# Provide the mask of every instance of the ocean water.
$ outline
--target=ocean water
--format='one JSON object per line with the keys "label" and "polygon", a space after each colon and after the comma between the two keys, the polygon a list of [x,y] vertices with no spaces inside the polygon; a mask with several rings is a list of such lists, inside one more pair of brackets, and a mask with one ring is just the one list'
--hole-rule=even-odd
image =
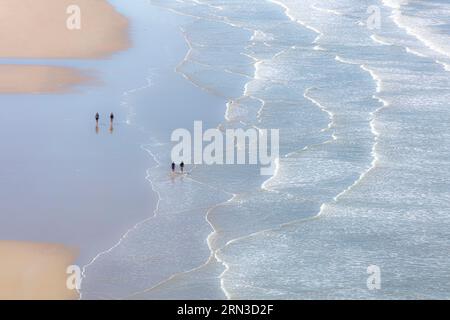
{"label": "ocean water", "polygon": [[[184,121],[175,120],[163,130],[147,124],[157,114],[143,107],[153,96],[152,85],[130,98],[128,105],[131,125],[142,128],[152,142],[140,146],[155,161],[146,178],[158,200],[152,216],[137,225],[111,249],[102,253],[84,267],[83,298],[105,297],[149,299],[155,298],[244,299],[395,299],[450,298],[450,124],[450,46],[449,1],[263,0],[152,0],[147,10],[183,18],[180,31],[187,45],[185,57],[176,64],[175,74],[190,87],[182,92],[182,99],[207,101],[210,108],[201,111],[222,116],[204,117],[190,102],[175,110]],[[167,132],[204,118],[209,127],[275,128],[280,130],[280,154],[277,169],[272,177],[260,176],[257,166],[189,166],[187,177],[170,179],[167,174],[171,146]],[[368,290],[367,267],[377,265],[381,271],[381,290]],[[373,30],[368,24],[368,7],[380,12],[379,26]],[[166,100],[168,107],[181,102],[177,100]],[[155,69],[153,80],[165,73]]]}

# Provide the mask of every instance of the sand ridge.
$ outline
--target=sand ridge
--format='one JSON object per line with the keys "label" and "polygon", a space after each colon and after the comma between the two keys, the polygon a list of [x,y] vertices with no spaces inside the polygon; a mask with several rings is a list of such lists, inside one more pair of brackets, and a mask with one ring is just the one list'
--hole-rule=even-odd
{"label": "sand ridge", "polygon": [[57,244],[33,243],[28,242],[0,241],[0,300],[48,300],[77,299],[79,296],[77,290],[68,290],[66,283],[69,276],[66,272],[68,267],[73,264],[77,254],[76,250]]}

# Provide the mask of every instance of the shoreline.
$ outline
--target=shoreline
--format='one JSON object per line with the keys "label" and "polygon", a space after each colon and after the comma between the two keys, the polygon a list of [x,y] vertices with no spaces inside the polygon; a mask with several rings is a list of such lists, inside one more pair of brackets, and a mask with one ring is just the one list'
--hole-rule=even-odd
{"label": "shoreline", "polygon": [[0,94],[26,94],[61,93],[69,92],[75,86],[85,84],[93,83],[93,78],[74,68],[43,65],[10,65],[0,64]]}
{"label": "shoreline", "polygon": [[[134,35],[138,38],[159,43],[166,53],[151,48],[147,57],[153,57],[149,70],[159,69],[151,73],[151,78],[158,78],[151,86],[137,87],[126,92],[127,99],[133,100],[143,95],[147,105],[164,105],[166,112],[156,109],[152,110],[140,104],[126,106],[134,117],[128,124],[134,127],[143,128],[147,137],[152,139],[139,145],[153,163],[146,173],[146,181],[156,196],[154,209],[147,216],[132,225],[112,243],[83,266],[83,275],[81,291],[83,299],[93,299],[106,296],[116,298],[124,298],[131,297],[141,299],[158,291],[159,299],[165,295],[165,290],[159,292],[166,284],[170,285],[172,280],[201,266],[211,257],[211,252],[205,242],[213,230],[205,218],[204,205],[191,203],[187,199],[174,206],[168,202],[168,192],[174,193],[173,189],[190,187],[202,194],[206,191],[211,191],[191,174],[182,181],[175,179],[171,183],[164,165],[169,162],[165,148],[167,138],[174,128],[183,127],[189,128],[194,120],[201,119],[210,127],[215,127],[224,121],[224,106],[227,101],[222,97],[218,97],[201,89],[185,79],[177,69],[189,52],[189,45],[180,31],[180,27],[193,21],[193,17],[186,17],[158,5],[149,4],[147,16],[156,17],[149,22],[143,22],[142,31]],[[119,259],[130,272],[135,272],[138,283],[111,283],[104,281],[105,271],[116,272],[110,259]],[[176,226],[187,232],[179,231],[180,235],[188,237],[182,241],[196,251],[183,250],[175,240],[162,243],[157,234],[174,229]],[[136,258],[127,257],[137,251],[141,259],[154,262],[144,269],[132,262]],[[214,200],[207,201],[212,205],[229,200],[219,193]],[[176,90],[178,96],[158,94],[168,89],[170,84],[171,91]],[[160,250],[176,252],[176,255],[165,255],[154,261],[156,255],[162,255]],[[159,34],[146,31],[159,27],[165,36],[160,38]],[[180,119],[166,117],[173,114],[183,114]],[[217,283],[218,296],[225,298]],[[196,237],[189,236],[193,227],[196,231]],[[188,110],[183,106],[187,104],[194,106]],[[173,295],[178,296],[183,293],[178,291]],[[200,295],[200,292],[191,292],[190,294]],[[181,101],[177,96],[186,97]],[[138,39],[135,44],[140,47]],[[145,119],[145,124],[139,123]],[[185,221],[181,226],[179,221]],[[145,233],[145,239],[140,238]]]}
{"label": "shoreline", "polygon": [[[131,44],[128,32],[129,28],[129,22],[127,18],[117,11],[115,7],[107,0],[96,1],[84,0],[42,0],[38,2],[30,0],[19,1],[11,0],[5,0],[0,3],[0,37],[2,41],[0,45],[0,58],[63,58],[86,59],[107,57],[117,52],[130,48]],[[73,15],[67,10],[72,6],[79,7],[79,28],[69,29],[67,25]],[[25,39],[29,40],[25,42],[20,39]]]}

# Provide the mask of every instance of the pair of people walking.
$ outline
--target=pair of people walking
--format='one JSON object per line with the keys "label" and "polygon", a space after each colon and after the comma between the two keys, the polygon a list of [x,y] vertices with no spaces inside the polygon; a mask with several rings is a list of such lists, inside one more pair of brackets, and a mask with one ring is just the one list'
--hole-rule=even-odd
{"label": "pair of people walking", "polygon": [[[180,165],[180,169],[181,173],[184,173],[184,162],[181,162]],[[175,172],[176,168],[176,165],[173,161],[171,167],[172,168],[172,172]]]}
{"label": "pair of people walking", "polygon": [[[96,123],[98,124],[100,117],[99,113],[97,112],[95,116]],[[110,115],[110,122],[113,123],[114,119],[114,115],[112,112]]]}
{"label": "pair of people walking", "polygon": [[[114,128],[113,125],[114,119],[114,115],[112,112],[110,115],[110,123],[109,132],[112,133],[113,133]],[[99,122],[100,116],[98,112],[95,114],[96,128],[96,132],[98,135],[99,131]]]}

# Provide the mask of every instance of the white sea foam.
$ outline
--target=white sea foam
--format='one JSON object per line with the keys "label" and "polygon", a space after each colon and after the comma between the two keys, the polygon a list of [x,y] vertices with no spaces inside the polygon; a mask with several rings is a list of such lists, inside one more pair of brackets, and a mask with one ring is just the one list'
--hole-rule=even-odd
{"label": "white sea foam", "polygon": [[122,93],[122,97],[121,106],[125,107],[127,110],[125,123],[130,126],[133,122],[133,120],[136,115],[136,111],[134,110],[134,106],[127,101],[128,97],[140,91],[142,91],[150,88],[153,84],[152,76],[153,72],[153,70],[149,70],[148,75],[145,80],[146,80],[146,84],[142,86],[135,88],[133,88]]}
{"label": "white sea foam", "polygon": [[281,6],[285,11],[286,16],[291,20],[295,22],[297,21],[292,12],[291,9],[282,2],[277,0],[268,0],[268,1],[278,5],[279,6]]}
{"label": "white sea foam", "polygon": [[357,62],[342,58],[343,57],[337,56],[336,55],[335,60],[340,62],[342,63],[354,65],[359,65],[361,69],[369,73],[375,82],[376,84],[376,92],[378,93],[382,91],[382,80],[380,76],[371,68],[366,65],[362,64],[360,64]]}
{"label": "white sea foam", "polygon": [[[330,121],[328,124],[327,128],[322,129],[322,131],[329,130],[335,125],[335,117],[334,113],[329,110],[323,105],[318,101],[310,96],[309,93],[314,89],[312,86],[311,88],[307,88],[304,93],[304,98],[310,101],[315,105],[322,111],[326,113],[328,116]],[[337,139],[335,135],[333,134],[331,139],[336,140]]]}
{"label": "white sea foam", "polygon": [[309,25],[303,21],[296,18],[294,14],[290,8],[282,2],[277,0],[269,0],[269,1],[282,7],[285,11],[286,16],[291,20],[316,33],[318,36],[313,43],[317,43],[321,36],[323,36],[322,32],[316,28],[310,25]]}
{"label": "white sea foam", "polygon": [[207,1],[193,0],[191,0],[194,4],[207,6],[211,8],[220,10],[224,10],[224,8],[223,6],[215,5],[212,4]]}
{"label": "white sea foam", "polygon": [[261,189],[269,191],[271,190],[268,186],[270,183],[272,181],[278,177],[280,168],[280,158],[276,158],[274,162],[275,164],[275,168],[273,176],[271,177],[267,180],[262,183],[261,188]]}
{"label": "white sea foam", "polygon": [[450,57],[450,45],[448,39],[448,35],[440,35],[430,30],[423,18],[415,17],[408,16],[404,15],[400,9],[396,8],[397,9],[392,10],[392,14],[391,18],[398,26],[406,31],[410,35],[414,37],[427,47],[433,51],[446,57]]}
{"label": "white sea foam", "polygon": [[372,37],[371,38],[374,42],[384,45],[394,45],[383,38],[378,35],[374,34],[370,36]]}
{"label": "white sea foam", "polygon": [[326,51],[326,49],[319,45],[317,45],[313,47],[313,50],[318,51]]}
{"label": "white sea foam", "polygon": [[342,63],[355,65],[359,63],[355,62],[354,62],[350,60],[343,58],[339,56],[335,56],[335,60]]}
{"label": "white sea foam", "polygon": [[274,39],[273,35],[269,34],[266,33],[260,30],[255,30],[250,40],[253,41],[270,41],[274,40]]}
{"label": "white sea foam", "polygon": [[376,83],[376,92],[378,93],[382,91],[382,80],[380,76],[373,70],[367,66],[365,65],[361,65],[360,68],[368,72],[375,81]]}
{"label": "white sea foam", "polygon": [[332,9],[330,9],[319,7],[314,4],[310,7],[318,11],[335,15],[341,16],[342,14],[342,13],[336,10]]}

